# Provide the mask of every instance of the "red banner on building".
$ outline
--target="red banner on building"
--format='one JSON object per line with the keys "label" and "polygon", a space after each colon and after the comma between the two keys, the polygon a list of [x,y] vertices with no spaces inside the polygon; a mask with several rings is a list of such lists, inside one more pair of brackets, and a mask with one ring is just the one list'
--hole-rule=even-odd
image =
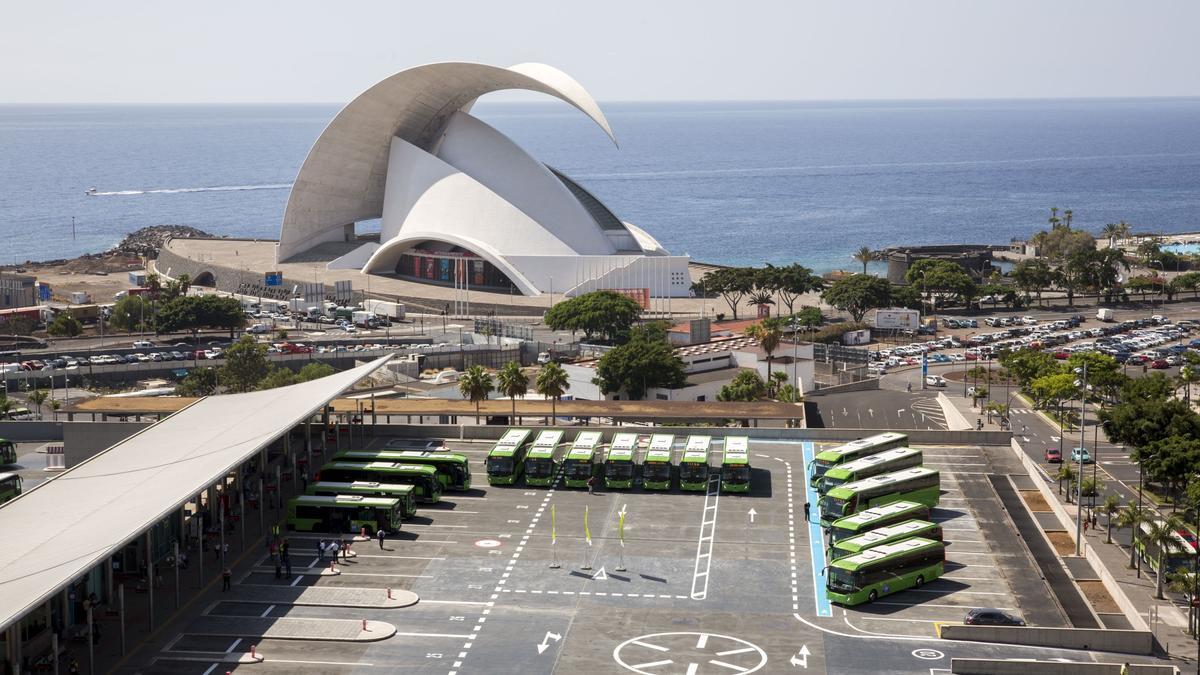
{"label": "red banner on building", "polygon": [[629,288],[627,289],[603,289],[626,296],[636,301],[643,310],[649,309],[650,305],[650,297],[648,288]]}

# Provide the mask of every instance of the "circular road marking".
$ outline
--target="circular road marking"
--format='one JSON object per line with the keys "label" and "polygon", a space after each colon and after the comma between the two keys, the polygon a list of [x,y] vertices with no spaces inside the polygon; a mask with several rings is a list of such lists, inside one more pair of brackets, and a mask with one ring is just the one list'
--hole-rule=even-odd
{"label": "circular road marking", "polygon": [[925,648],[926,649],[918,649],[913,651],[912,654],[915,658],[926,660],[937,660],[945,658],[945,654],[937,650]]}
{"label": "circular road marking", "polygon": [[498,547],[502,545],[500,541],[493,539],[483,539],[475,542],[475,546],[483,548],[494,548]]}
{"label": "circular road marking", "polygon": [[692,632],[669,632],[644,635],[623,642],[614,649],[613,658],[622,667],[632,672],[647,675],[722,673],[728,675],[731,671],[744,674],[756,672],[767,664],[767,656],[763,650],[753,643],[734,637],[712,633]]}

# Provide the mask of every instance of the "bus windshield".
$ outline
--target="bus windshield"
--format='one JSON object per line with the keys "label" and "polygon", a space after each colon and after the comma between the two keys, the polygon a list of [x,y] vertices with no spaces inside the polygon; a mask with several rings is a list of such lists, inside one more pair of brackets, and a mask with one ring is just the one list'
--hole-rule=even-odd
{"label": "bus windshield", "polygon": [[750,479],[750,472],[749,467],[743,466],[729,467],[724,468],[724,480],[730,483],[747,483]]}
{"label": "bus windshield", "polygon": [[507,476],[512,474],[514,465],[513,459],[509,457],[492,457],[487,459],[487,473],[491,476]]}
{"label": "bus windshield", "polygon": [[551,459],[547,458],[530,458],[526,460],[526,472],[527,476],[535,478],[543,478],[551,476],[553,469],[553,464]]}
{"label": "bus windshield", "polygon": [[689,482],[703,479],[707,476],[708,468],[707,464],[693,463],[686,463],[680,465],[680,479]]}
{"label": "bus windshield", "polygon": [[623,480],[632,478],[633,472],[633,465],[630,463],[607,463],[605,471],[606,478]]}
{"label": "bus windshield", "polygon": [[643,474],[645,479],[652,480],[665,480],[670,478],[670,465],[665,463],[647,463],[643,465]]}
{"label": "bus windshield", "polygon": [[828,570],[828,580],[827,587],[831,590],[839,592],[852,592],[858,590],[858,583],[857,574],[851,571],[831,566]]}
{"label": "bus windshield", "polygon": [[844,500],[833,497],[827,496],[820,499],[820,508],[822,519],[829,521],[854,513],[854,499]]}
{"label": "bus windshield", "polygon": [[564,473],[566,478],[571,479],[584,479],[590,477],[592,473],[592,462],[588,460],[568,459],[564,465]]}
{"label": "bus windshield", "polygon": [[823,491],[827,492],[832,489],[849,481],[839,478],[830,476],[826,476],[821,479],[821,486]]}
{"label": "bus windshield", "polygon": [[823,477],[826,472],[833,466],[833,462],[827,460],[815,459],[812,465],[812,470],[813,478],[816,479]]}

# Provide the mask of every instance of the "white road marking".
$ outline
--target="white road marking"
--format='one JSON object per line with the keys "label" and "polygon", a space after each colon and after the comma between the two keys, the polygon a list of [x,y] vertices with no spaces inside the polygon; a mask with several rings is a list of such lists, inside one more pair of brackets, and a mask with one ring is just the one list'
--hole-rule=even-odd
{"label": "white road marking", "polygon": [[268,616],[271,611],[275,609],[276,605],[271,604],[260,614],[260,618],[264,618]]}
{"label": "white road marking", "polygon": [[[711,570],[712,553],[718,509],[720,486],[720,478],[719,473],[710,475],[705,497],[700,534],[698,539],[691,593],[692,599],[701,600],[705,599],[707,591],[709,574]],[[708,552],[702,552],[707,539]],[[700,570],[702,558],[704,562],[704,571]]]}
{"label": "white road marking", "polygon": [[230,653],[242,642],[242,638],[236,638],[232,643],[225,651],[226,654]]}
{"label": "white road marking", "polygon": [[465,639],[473,636],[466,634],[456,634],[434,633],[402,632],[398,632],[393,634],[397,636],[420,637],[432,637],[455,638]]}
{"label": "white road marking", "polygon": [[647,648],[658,651],[663,652],[669,651],[669,648],[654,644],[640,641],[641,640],[635,640],[631,641],[631,645],[632,644]]}

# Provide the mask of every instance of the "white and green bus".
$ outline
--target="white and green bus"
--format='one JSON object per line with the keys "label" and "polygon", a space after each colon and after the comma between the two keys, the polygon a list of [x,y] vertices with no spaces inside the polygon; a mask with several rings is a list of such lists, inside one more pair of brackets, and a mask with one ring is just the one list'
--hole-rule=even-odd
{"label": "white and green bus", "polygon": [[604,459],[604,483],[606,488],[619,489],[629,489],[633,488],[636,460],[635,454],[638,442],[638,435],[634,433],[616,433],[613,438]]}
{"label": "white and green bus", "polygon": [[435,503],[441,500],[442,486],[437,477],[437,471],[433,466],[380,461],[358,463],[354,462],[336,461],[322,465],[315,478],[318,481],[351,482],[358,481],[374,481],[390,484],[394,483],[414,485],[417,500],[424,503]]}
{"label": "white and green bus", "polygon": [[[1163,557],[1164,565],[1168,574],[1182,568],[1187,571],[1191,572],[1197,556],[1197,539],[1184,528],[1173,532],[1174,546],[1168,548]],[[1147,541],[1147,536],[1150,529],[1150,523],[1142,522],[1139,527],[1141,533],[1135,544],[1138,555],[1157,575],[1159,568],[1160,547]],[[1157,525],[1162,525],[1164,521],[1158,521]]]}
{"label": "white and green bus", "polygon": [[528,429],[508,429],[489,452],[486,461],[486,469],[489,485],[506,484],[514,484],[520,480],[524,472],[525,465],[524,460],[528,445],[528,440],[532,432]]}
{"label": "white and green bus", "polygon": [[302,495],[289,499],[287,507],[287,528],[294,531],[311,532],[360,532],[364,527],[370,536],[378,531],[395,532],[401,529],[401,507],[398,499],[352,495],[319,496],[315,495]]}
{"label": "white and green bus", "polygon": [[398,450],[382,449],[380,450],[349,450],[334,455],[333,461],[371,462],[377,461],[424,465],[434,467],[444,491],[465,491],[471,488],[471,475],[468,458],[464,455],[450,452],[419,450]]}
{"label": "white and green bus", "polygon": [[920,537],[937,541],[943,541],[943,535],[942,528],[935,523],[923,520],[908,520],[903,522],[887,526],[844,539],[834,543],[829,556],[831,560],[857,554],[882,545],[892,543],[913,537]]}
{"label": "white and green bus", "polygon": [[401,514],[404,519],[409,519],[415,516],[416,510],[415,486],[408,484],[387,484],[374,481],[354,481],[350,482],[319,481],[309,484],[307,494],[326,496],[349,495],[358,495],[396,499],[400,502]]}
{"label": "white and green bus", "polygon": [[17,457],[15,445],[12,441],[6,439],[0,438],[0,466],[17,464]]}
{"label": "white and green bus", "polygon": [[819,500],[821,524],[827,526],[836,520],[872,507],[898,501],[912,501],[925,504],[931,508],[937,506],[940,500],[940,474],[938,470],[921,466],[879,475],[833,488]]}
{"label": "white and green bus", "polygon": [[727,436],[724,441],[721,470],[721,490],[727,492],[749,492],[750,488],[751,468],[749,457],[749,438],[745,436]]}
{"label": "white and green bus", "polygon": [[525,456],[524,463],[525,484],[532,486],[550,486],[553,482],[557,465],[555,461],[555,452],[564,434],[563,430],[542,430],[537,436]]}
{"label": "white and green bus", "polygon": [[17,473],[0,473],[0,505],[15,498],[22,493],[22,479]]}
{"label": "white and green bus", "polygon": [[594,476],[597,471],[597,465],[594,460],[602,438],[601,432],[593,431],[582,431],[576,437],[564,461],[564,482],[567,487],[586,487],[588,479]]}
{"label": "white and green bus", "polygon": [[923,451],[917,448],[905,447],[899,447],[864,457],[831,468],[823,475],[816,488],[821,496],[834,487],[864,479],[872,476],[921,465],[923,461]]}
{"label": "white and green bus", "polygon": [[830,468],[863,457],[881,452],[885,450],[908,445],[908,440],[906,435],[894,432],[886,432],[873,436],[856,440],[817,454],[809,467],[810,485],[815,488],[823,476]]}
{"label": "white and green bus", "polygon": [[711,444],[711,436],[703,435],[688,436],[679,467],[679,473],[680,489],[686,491],[706,491],[708,487],[709,468],[709,455]]}
{"label": "white and green bus", "polygon": [[651,436],[650,443],[642,464],[643,487],[648,490],[669,490],[671,486],[673,469],[673,455],[674,435],[668,434],[655,434]]}
{"label": "white and green bus", "polygon": [[828,529],[829,538],[832,543],[890,525],[912,519],[929,520],[931,516],[931,508],[925,504],[909,501],[898,501],[864,510],[833,522]]}
{"label": "white and green bus", "polygon": [[844,606],[851,606],[874,601],[880,597],[911,588],[915,588],[937,579],[944,573],[945,548],[942,542],[918,537],[913,537],[895,543],[882,545],[832,562],[827,569],[827,589],[830,600]]}

